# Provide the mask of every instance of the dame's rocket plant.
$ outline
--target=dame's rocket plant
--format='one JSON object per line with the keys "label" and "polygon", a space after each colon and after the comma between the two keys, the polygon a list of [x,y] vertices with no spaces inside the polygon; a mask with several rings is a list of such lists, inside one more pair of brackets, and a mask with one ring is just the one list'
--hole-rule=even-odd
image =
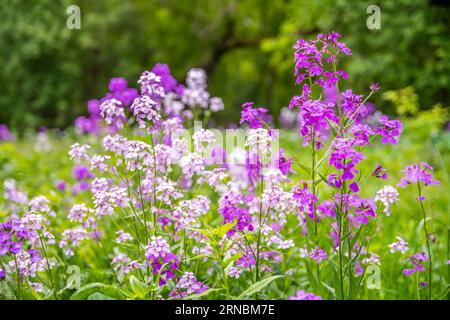
{"label": "dame's rocket plant", "polygon": [[[423,218],[426,253],[420,248],[411,248],[406,240],[399,235],[392,235],[394,242],[384,249],[373,245],[373,239],[380,230],[377,220],[383,215],[394,219],[396,203],[402,200],[396,188],[388,184],[372,195],[365,194],[362,186],[367,180],[387,179],[387,171],[380,165],[364,173],[360,166],[366,159],[365,150],[376,143],[396,145],[402,131],[402,123],[383,114],[376,123],[369,121],[371,106],[368,101],[380,88],[377,83],[371,83],[365,96],[344,86],[348,75],[340,66],[340,59],[352,53],[340,39],[340,34],[319,34],[315,40],[299,40],[294,47],[294,72],[299,93],[290,100],[289,108],[298,118],[298,147],[308,154],[308,161],[298,160],[295,151],[283,145],[282,134],[267,122],[268,108],[256,107],[253,102],[243,103],[240,124],[248,128],[244,145],[231,151],[217,144],[215,131],[196,127],[194,120],[207,124],[210,115],[225,108],[222,100],[208,93],[206,74],[201,68],[188,71],[185,87],[177,82],[166,65],[156,64],[151,71],[144,71],[132,89],[124,78],[112,78],[104,98],[88,101],[88,117],[79,117],[75,124],[79,131],[100,137],[101,144],[74,143],[67,154],[74,162],[73,175],[78,182],[67,207],[54,204],[44,196],[29,198],[12,179],[4,182],[4,197],[8,202],[9,218],[0,225],[0,281],[7,284],[17,299],[24,298],[23,293],[30,292],[37,298],[67,298],[74,290],[64,285],[65,278],[59,271],[75,264],[82,269],[83,278],[92,281],[99,275],[90,274],[96,267],[106,270],[99,281],[115,289],[121,297],[148,299],[173,299],[211,295],[228,299],[235,298],[264,297],[269,284],[274,281],[283,299],[299,300],[346,299],[358,298],[369,267],[380,266],[384,255],[403,255],[405,279],[422,272],[428,274],[419,284],[428,287],[428,297],[432,298],[433,277],[432,268],[433,246],[427,227],[427,216],[424,206],[423,187],[439,183],[431,175],[432,168],[426,163],[407,166],[399,186],[415,185]],[[57,190],[64,192],[67,183],[58,180]],[[259,288],[257,292],[247,293],[250,286]]]}

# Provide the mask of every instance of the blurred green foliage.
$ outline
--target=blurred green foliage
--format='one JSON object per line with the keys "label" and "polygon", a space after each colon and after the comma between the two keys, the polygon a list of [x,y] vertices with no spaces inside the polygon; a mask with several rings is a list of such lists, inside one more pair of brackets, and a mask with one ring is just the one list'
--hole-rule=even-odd
{"label": "blurred green foliage", "polygon": [[[353,51],[353,57],[343,62],[349,73],[348,86],[365,93],[371,80],[378,81],[384,90],[396,90],[411,86],[417,95],[417,106],[429,108],[440,102],[447,107],[450,96],[450,7],[441,1],[417,0],[386,0],[377,2],[381,9],[381,30],[369,30],[366,25],[368,7],[373,1],[357,0],[213,0],[108,0],[100,1],[78,0],[48,0],[32,1],[10,0],[0,2],[0,123],[6,123],[17,128],[45,126],[62,127],[69,125],[77,115],[85,113],[85,100],[102,96],[107,88],[108,79],[115,76],[125,76],[133,85],[142,70],[150,68],[156,62],[168,63],[177,79],[183,81],[187,70],[192,67],[204,67],[210,78],[210,92],[223,98],[227,107],[220,117],[221,122],[236,121],[239,117],[239,107],[244,101],[253,100],[260,105],[270,107],[273,114],[277,114],[280,108],[288,104],[290,97],[298,90],[293,83],[292,46],[298,38],[312,38],[318,33],[333,30],[341,33],[344,40]],[[72,3],[81,7],[81,30],[66,29],[66,9]],[[377,98],[377,105],[389,113],[392,99]]]}

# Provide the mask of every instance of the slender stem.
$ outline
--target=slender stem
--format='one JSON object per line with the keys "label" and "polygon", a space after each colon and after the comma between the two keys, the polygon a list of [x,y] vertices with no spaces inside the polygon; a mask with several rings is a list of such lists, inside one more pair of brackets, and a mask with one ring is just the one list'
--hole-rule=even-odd
{"label": "slender stem", "polygon": [[[315,197],[316,195],[316,183],[315,178],[316,174],[315,169],[316,151],[315,146],[315,134],[314,130],[312,130],[311,135],[312,156],[312,168],[311,172],[312,188],[312,193]],[[314,200],[313,204],[313,208],[314,226],[316,240],[317,242],[318,231],[316,215],[316,203]]]}
{"label": "slender stem", "polygon": [[257,238],[256,259],[256,281],[260,281],[260,265],[259,267],[260,261],[260,243],[261,239],[262,219],[262,210],[263,212],[262,203],[262,196],[264,188],[264,181],[263,176],[261,171],[260,173],[260,195],[259,216],[259,224]]}
{"label": "slender stem", "polygon": [[46,261],[48,273],[53,291],[54,296],[57,301],[58,299],[57,295],[56,291],[57,291],[54,284],[52,274],[48,257],[46,251],[44,243],[42,239],[42,237],[41,232],[38,232],[40,241],[44,255]]}
{"label": "slender stem", "polygon": [[429,292],[429,298],[431,301],[432,297],[432,259],[431,248],[430,244],[428,231],[427,226],[427,219],[425,210],[423,205],[423,201],[421,200],[422,194],[421,185],[420,187],[420,182],[417,182],[419,197],[419,202],[421,210],[423,215],[424,225],[424,231],[425,235],[426,243],[429,259],[429,267],[428,274],[429,282],[428,286]]}
{"label": "slender stem", "polygon": [[139,192],[142,209],[142,211],[144,223],[145,239],[147,244],[149,242],[148,227],[148,223],[147,223],[145,206],[143,198],[142,190],[142,186],[140,174],[140,170],[138,169],[137,171],[139,188]]}
{"label": "slender stem", "polygon": [[[342,249],[343,245],[343,234],[345,234],[344,226],[345,228],[344,221],[347,219],[344,215],[343,204],[344,206],[344,195],[346,191],[346,184],[344,180],[340,192],[339,220],[339,263],[341,294],[341,298],[344,299],[344,288],[343,259],[343,253]],[[345,165],[345,159],[344,161],[344,167]]]}
{"label": "slender stem", "polygon": [[[151,143],[153,154],[153,180],[153,203],[156,208],[156,206],[156,162],[155,145],[154,147],[153,135],[151,138]],[[156,211],[154,209],[153,214],[153,219],[154,235],[156,235],[157,221]]]}
{"label": "slender stem", "polygon": [[[316,148],[315,133],[314,128],[311,132],[311,136],[312,158],[312,168],[311,172],[312,188],[312,193],[315,198],[316,196],[316,168],[315,170],[316,164]],[[316,211],[317,213],[316,207],[316,203],[313,199],[313,212],[314,224],[315,240],[315,244],[318,245],[318,225]],[[320,273],[319,264],[316,264],[317,279],[317,283],[320,284]]]}
{"label": "slender stem", "polygon": [[228,283],[227,274],[226,276],[225,268],[223,264],[223,256],[222,249],[220,249],[221,254],[221,258],[220,261],[222,261],[221,266],[222,279],[224,287],[226,291],[226,299],[227,301],[230,297],[230,289]]}
{"label": "slender stem", "polygon": [[16,256],[14,253],[14,259],[16,271],[16,279],[17,283],[18,297],[20,301],[22,299],[21,290],[21,286],[20,275]]}

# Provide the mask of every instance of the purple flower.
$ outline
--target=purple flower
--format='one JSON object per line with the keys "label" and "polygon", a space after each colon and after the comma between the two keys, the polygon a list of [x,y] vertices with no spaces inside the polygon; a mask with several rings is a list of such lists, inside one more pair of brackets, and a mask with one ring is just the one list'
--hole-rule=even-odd
{"label": "purple flower", "polygon": [[318,248],[318,246],[314,246],[316,247],[310,252],[308,256],[316,261],[317,265],[318,264],[324,260],[327,259],[327,253],[322,249]]}
{"label": "purple flower", "polygon": [[146,95],[150,97],[154,101],[160,103],[162,99],[165,95],[164,89],[161,84],[161,77],[152,72],[144,71],[141,75],[138,81],[140,85],[140,90],[142,95]]}
{"label": "purple flower", "polygon": [[333,111],[331,103],[327,105],[318,100],[309,100],[300,106],[299,118],[300,134],[304,139],[304,145],[306,145],[311,141],[312,135],[316,135],[316,139],[320,138],[320,130],[329,130],[329,125],[328,121],[337,122],[338,120]]}
{"label": "purple flower", "polygon": [[[376,217],[376,207],[374,201],[371,199],[361,198],[359,195],[355,194],[353,195],[344,195],[343,201],[348,210],[351,208],[354,211],[351,213],[349,213],[349,220],[354,228],[358,228],[362,224],[367,224],[369,221],[369,217]],[[340,199],[337,200],[340,201]]]}
{"label": "purple flower", "polygon": [[178,85],[176,80],[171,74],[170,68],[167,64],[157,63],[152,69],[151,71],[156,75],[160,77],[160,82],[166,93],[169,92],[174,92],[178,89],[177,88]]}
{"label": "purple flower", "polygon": [[388,176],[387,174],[387,170],[382,167],[381,165],[377,165],[376,169],[372,172],[372,175],[376,177],[376,178],[380,178],[384,180],[387,180]]}
{"label": "purple flower", "polygon": [[55,185],[57,189],[57,190],[61,191],[65,191],[66,187],[66,182],[62,180],[58,180]]}
{"label": "purple flower", "polygon": [[380,87],[378,83],[376,82],[372,82],[370,85],[370,89],[372,92],[376,92],[379,91]]}
{"label": "purple flower", "polygon": [[321,204],[317,206],[317,209],[322,215],[323,216],[335,217],[335,211],[334,213],[335,208],[335,204],[333,201],[329,200],[324,200]]}
{"label": "purple flower", "polygon": [[355,274],[358,276],[362,276],[363,274],[363,267],[362,269],[360,261],[357,261],[355,265]]}
{"label": "purple flower", "polygon": [[299,188],[298,185],[293,187],[292,191],[293,193],[293,199],[297,200],[298,204],[299,210],[307,214],[310,219],[314,220],[314,218],[318,219],[318,217],[314,217],[314,204],[318,202],[318,198],[313,194],[310,191],[306,182],[303,183],[303,188]]}
{"label": "purple flower", "polygon": [[117,92],[115,92],[114,97],[116,99],[120,101],[125,105],[127,106],[131,105],[135,98],[137,98],[139,95],[137,89],[133,88],[126,88],[125,90]]}
{"label": "purple flower", "polygon": [[254,103],[255,102],[247,102],[242,105],[243,109],[241,113],[241,118],[240,122],[241,124],[245,122],[247,122],[248,123],[250,128],[253,129],[257,129],[262,127],[263,126],[262,117],[264,114],[268,112],[268,110],[264,108],[254,108],[252,107]]}
{"label": "purple flower", "polygon": [[85,134],[92,133],[98,133],[100,128],[98,124],[98,119],[88,118],[84,116],[79,116],[81,117],[77,117],[75,121],[75,125],[81,132]]}
{"label": "purple flower", "polygon": [[147,126],[154,127],[161,118],[160,114],[158,113],[159,103],[151,98],[150,96],[145,95],[138,98],[136,98],[130,108],[134,115],[137,121],[140,128],[146,128]]}
{"label": "purple flower", "polygon": [[441,183],[433,178],[432,174],[427,171],[433,171],[433,167],[424,162],[407,166],[404,170],[400,170],[405,173],[405,177],[403,177],[398,185],[404,188],[409,184],[415,184],[420,182],[423,182],[425,186],[432,185],[438,185]]}
{"label": "purple flower", "polygon": [[124,90],[127,89],[128,86],[126,78],[118,77],[116,78],[112,78],[109,83],[108,87],[110,92],[119,92]]}
{"label": "purple flower", "polygon": [[286,175],[292,171],[291,167],[293,159],[293,157],[289,158],[286,158],[284,154],[284,150],[282,149],[279,150],[278,161],[278,167],[283,174]]}
{"label": "purple flower", "polygon": [[289,297],[289,300],[323,300],[321,296],[317,296],[312,293],[305,292],[304,290],[299,290],[295,293],[297,294],[294,296]]}
{"label": "purple flower", "polygon": [[100,115],[105,121],[107,125],[114,126],[120,129],[122,128],[126,120],[122,102],[114,98],[106,100],[100,104]]}
{"label": "purple flower", "polygon": [[[159,283],[160,286],[165,285],[167,281],[176,275],[172,272],[178,269],[179,261],[178,257],[173,254],[170,250],[170,248],[166,240],[165,240],[160,236],[156,237],[152,235],[151,241],[148,245],[146,249],[145,256],[147,261],[147,265],[151,265],[154,273],[156,276],[160,272],[161,276]],[[162,272],[163,265],[165,265],[164,269]]]}
{"label": "purple flower", "polygon": [[340,188],[342,186],[343,182],[342,180],[337,174],[333,173],[328,176],[328,185],[335,188]]}
{"label": "purple flower", "polygon": [[236,230],[239,231],[253,231],[253,226],[251,222],[251,217],[249,213],[248,209],[240,207],[240,205],[242,202],[242,195],[237,189],[232,189],[227,192],[223,194],[219,201],[219,207],[218,211],[223,215],[224,219],[223,223],[231,223],[236,221],[236,225],[228,232],[228,236],[234,234]]}
{"label": "purple flower", "polygon": [[397,120],[389,120],[388,116],[384,115],[380,118],[380,124],[381,126],[376,129],[375,132],[376,133],[381,135],[381,142],[382,144],[386,144],[390,143],[393,144],[397,144],[398,140],[398,138],[402,132],[403,129],[401,121]]}
{"label": "purple flower", "polygon": [[307,101],[310,100],[311,89],[310,88],[308,84],[304,84],[302,90],[302,95],[300,96],[294,96],[291,100],[289,105],[289,109],[294,109],[292,108],[298,107],[302,105]]}
{"label": "purple flower", "polygon": [[90,172],[88,167],[80,164],[81,165],[75,165],[72,172],[73,176],[79,181],[80,181],[95,177],[94,176],[91,172]]}
{"label": "purple flower", "polygon": [[359,116],[366,116],[368,112],[367,111],[366,107],[362,104],[363,98],[363,97],[364,96],[355,94],[352,90],[347,90],[341,94],[341,107],[344,112],[352,119],[353,119]]}
{"label": "purple flower", "polygon": [[424,253],[423,252],[419,252],[409,257],[406,261],[410,262],[413,264],[413,268],[405,269],[403,270],[403,274],[409,277],[410,276],[414,273],[416,272],[420,272],[425,271],[424,261],[425,263],[428,259],[428,256]]}
{"label": "purple flower", "polygon": [[185,272],[169,295],[170,297],[177,298],[182,298],[187,297],[194,294],[198,294],[207,290],[209,288],[198,280],[192,272]]}
{"label": "purple flower", "polygon": [[359,162],[365,158],[363,154],[353,149],[353,148],[357,141],[346,138],[337,137],[331,144],[332,150],[329,161],[329,165],[334,167],[338,170],[343,170],[341,178],[343,180],[350,180],[354,179],[354,175],[359,172],[354,168]]}
{"label": "purple flower", "polygon": [[357,182],[353,181],[355,182],[353,182],[349,184],[349,188],[352,192],[356,193],[360,191],[358,190],[360,190],[358,185]]}
{"label": "purple flower", "polygon": [[96,99],[92,99],[87,102],[87,107],[89,115],[94,118],[100,118],[100,101]]}
{"label": "purple flower", "polygon": [[9,141],[13,140],[13,136],[12,135],[9,131],[8,127],[4,124],[0,124],[0,141]]}

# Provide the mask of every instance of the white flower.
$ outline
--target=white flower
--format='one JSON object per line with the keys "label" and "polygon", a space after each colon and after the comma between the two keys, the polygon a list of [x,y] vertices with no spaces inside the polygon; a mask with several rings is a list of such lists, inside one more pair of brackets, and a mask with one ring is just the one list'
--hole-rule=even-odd
{"label": "white flower", "polygon": [[257,128],[259,129],[250,129],[247,139],[246,144],[246,146],[250,148],[250,150],[257,151],[264,155],[268,153],[271,145],[272,140],[273,142],[273,137],[269,135],[269,134],[268,130],[261,128]]}
{"label": "white flower", "polygon": [[194,133],[193,137],[195,149],[198,152],[202,152],[206,150],[209,146],[215,142],[215,137],[213,132],[209,130],[201,129]]}
{"label": "white flower", "polygon": [[398,236],[396,237],[398,241],[393,243],[389,244],[390,252],[393,253],[397,251],[399,251],[404,254],[408,249],[408,243],[402,238]]}
{"label": "white flower", "polygon": [[395,188],[391,186],[387,185],[378,191],[375,197],[375,201],[379,201],[383,203],[384,205],[384,213],[388,216],[390,216],[390,205],[399,201],[398,194],[399,196],[399,194],[396,188]]}

